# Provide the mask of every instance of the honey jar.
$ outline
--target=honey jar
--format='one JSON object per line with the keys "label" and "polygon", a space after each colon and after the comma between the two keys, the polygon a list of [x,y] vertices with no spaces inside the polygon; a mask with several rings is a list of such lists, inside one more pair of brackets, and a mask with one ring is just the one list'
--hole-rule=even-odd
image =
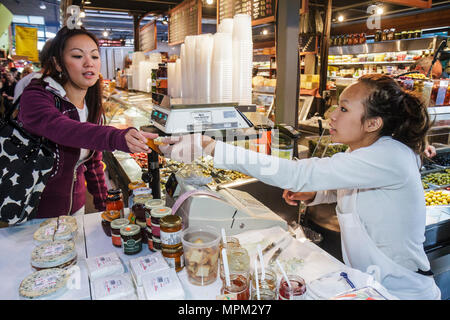
{"label": "honey jar", "polygon": [[162,250],[162,254],[168,264],[171,268],[175,268],[176,273],[177,272],[181,271],[184,267],[183,247],[182,246],[180,242],[180,245],[176,247],[170,249],[164,248]]}
{"label": "honey jar", "polygon": [[170,214],[165,216],[160,219],[160,237],[162,249],[171,249],[179,247],[181,244],[182,220],[180,216]]}

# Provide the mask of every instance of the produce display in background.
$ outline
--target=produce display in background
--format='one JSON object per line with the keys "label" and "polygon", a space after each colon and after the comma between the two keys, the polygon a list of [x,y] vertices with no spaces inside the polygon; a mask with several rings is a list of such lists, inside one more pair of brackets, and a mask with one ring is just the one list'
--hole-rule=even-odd
{"label": "produce display in background", "polygon": [[442,166],[450,166],[450,153],[441,153],[443,154],[438,154],[432,159],[434,163],[435,163]]}
{"label": "produce display in background", "polygon": [[316,150],[316,148],[319,137],[312,137],[308,138],[308,144],[309,152],[310,156],[319,157],[319,158],[326,157],[330,157],[335,154],[341,152],[345,152],[348,147],[347,145],[335,143],[331,143],[331,136],[323,136],[318,146]]}
{"label": "produce display in background", "polygon": [[442,190],[432,190],[424,193],[426,202],[427,207],[428,206],[441,205],[448,205],[450,202],[450,194],[448,191]]}
{"label": "produce display in background", "polygon": [[422,182],[428,184],[430,184],[440,186],[450,185],[450,169],[445,169],[445,170],[438,172],[430,173],[426,175],[422,178]]}

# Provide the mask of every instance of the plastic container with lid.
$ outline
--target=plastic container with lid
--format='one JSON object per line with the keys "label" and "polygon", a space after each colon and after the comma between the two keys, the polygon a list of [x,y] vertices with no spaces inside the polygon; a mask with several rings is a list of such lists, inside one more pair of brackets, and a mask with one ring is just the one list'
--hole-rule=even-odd
{"label": "plastic container with lid", "polygon": [[146,211],[146,217],[147,226],[151,227],[151,210],[155,208],[165,207],[165,201],[161,199],[150,199],[145,203],[145,207],[149,210]]}
{"label": "plastic container with lid", "polygon": [[162,254],[168,264],[171,268],[175,268],[176,273],[177,272],[181,271],[184,267],[183,246],[182,248],[181,242],[178,247],[172,248],[162,248]]}
{"label": "plastic container with lid", "polygon": [[125,226],[120,229],[120,236],[121,234],[123,252],[124,254],[131,255],[139,253],[142,249],[142,243],[141,226],[134,224],[130,224]]}
{"label": "plastic container with lid", "polygon": [[122,242],[120,233],[120,229],[125,226],[129,224],[129,220],[124,218],[120,218],[111,222],[111,232],[112,244],[116,247],[122,247]]}
{"label": "plastic container with lid", "polygon": [[171,215],[167,215],[160,219],[160,236],[161,244],[163,249],[168,249],[175,248],[181,246],[182,221],[182,218],[176,215],[169,214]]}
{"label": "plastic container with lid", "polygon": [[158,207],[160,208],[155,208],[151,210],[151,223],[152,235],[158,237],[159,239],[160,235],[160,219],[164,217],[164,216],[171,215],[172,213],[172,209],[168,207]]}
{"label": "plastic container with lid", "polygon": [[111,237],[111,222],[114,220],[121,218],[121,212],[116,210],[107,211],[109,210],[105,211],[101,214],[102,220],[102,222],[101,222],[103,230],[108,237]]}

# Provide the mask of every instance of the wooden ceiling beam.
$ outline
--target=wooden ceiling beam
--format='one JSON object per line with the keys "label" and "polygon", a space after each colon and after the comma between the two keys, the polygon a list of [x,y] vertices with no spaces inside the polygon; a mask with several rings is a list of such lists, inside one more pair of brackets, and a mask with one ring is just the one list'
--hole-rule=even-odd
{"label": "wooden ceiling beam", "polygon": [[427,8],[431,8],[432,4],[432,0],[377,0],[380,2],[389,3],[406,6],[410,7],[414,7],[426,9]]}

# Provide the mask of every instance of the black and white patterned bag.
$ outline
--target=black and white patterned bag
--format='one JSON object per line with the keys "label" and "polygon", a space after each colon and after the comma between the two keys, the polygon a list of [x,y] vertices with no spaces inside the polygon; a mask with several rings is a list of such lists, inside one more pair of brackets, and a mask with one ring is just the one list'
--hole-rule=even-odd
{"label": "black and white patterned bag", "polygon": [[[0,221],[12,225],[22,223],[35,217],[42,192],[49,177],[55,160],[54,153],[48,145],[48,141],[44,138],[35,136],[23,129],[19,123],[14,119],[0,119],[0,170],[2,170],[0,178]],[[55,96],[56,105],[59,110],[59,98]]]}

